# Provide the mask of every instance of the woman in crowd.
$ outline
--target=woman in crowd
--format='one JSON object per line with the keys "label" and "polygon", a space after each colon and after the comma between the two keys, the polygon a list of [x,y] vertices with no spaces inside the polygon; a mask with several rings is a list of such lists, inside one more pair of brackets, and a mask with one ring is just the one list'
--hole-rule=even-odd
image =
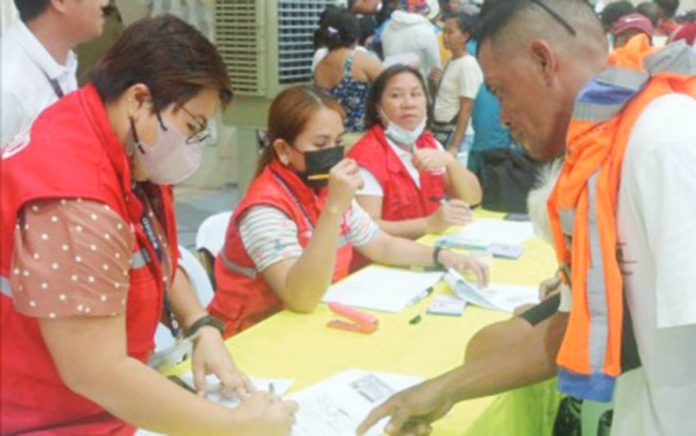
{"label": "woman in crowd", "polygon": [[426,128],[428,100],[424,82],[417,70],[408,66],[399,65],[388,68],[374,83],[367,102],[366,123],[369,130],[350,150],[349,155],[359,165],[364,184],[357,194],[357,201],[385,232],[399,237],[416,238],[428,233],[440,232],[454,225],[464,225],[471,220],[471,212],[468,205],[478,205],[481,200],[481,188],[477,178],[440,145]]}
{"label": "woman in crowd", "polygon": [[483,75],[475,57],[467,53],[467,44],[474,29],[474,21],[468,16],[464,14],[453,14],[446,18],[443,32],[445,47],[453,54],[443,70],[435,69],[431,72],[430,78],[435,85],[433,112],[433,131],[437,139],[455,156],[463,156],[461,160],[466,164],[466,158],[473,142],[474,132],[471,121],[473,104],[483,80]]}
{"label": "woman in crowd", "polygon": [[[288,434],[296,406],[267,393],[256,393],[248,379],[239,372],[224,346],[219,325],[200,304],[184,272],[177,268],[177,238],[171,187],[193,173],[200,162],[202,147],[209,137],[207,123],[219,108],[231,103],[232,93],[225,65],[213,45],[193,27],[170,15],[134,23],[120,38],[95,68],[89,84],[59,101],[38,117],[30,132],[3,150],[2,217],[2,243],[0,257],[2,369],[1,427],[6,433],[95,434],[131,434],[139,427],[165,434]],[[225,390],[243,398],[242,406],[231,410],[179,387],[145,364],[153,348],[154,331],[161,318],[175,331],[181,330],[194,341],[193,364],[196,389],[204,394],[206,373],[218,375]]]}
{"label": "woman in crowd", "polygon": [[226,320],[226,335],[231,335],[284,308],[303,313],[311,312],[323,296],[330,284],[348,274],[354,248],[373,261],[392,265],[451,268],[473,271],[481,285],[487,281],[487,268],[472,257],[432,248],[383,233],[354,200],[355,193],[362,185],[359,168],[353,159],[343,159],[343,148],[340,143],[343,132],[344,111],[339,103],[316,87],[298,86],[285,90],[276,97],[270,108],[268,132],[270,141],[261,158],[256,177],[233,214],[228,228],[224,247],[216,260],[215,271],[217,292],[209,307],[211,314]]}
{"label": "woman in crowd", "polygon": [[336,8],[332,11],[328,11],[324,16],[319,30],[322,38],[329,50],[328,54],[319,62],[314,72],[314,81],[317,86],[322,88],[339,101],[346,111],[345,127],[347,132],[351,133],[364,131],[364,103],[366,99],[372,82],[378,77],[382,70],[382,66],[379,60],[364,49],[357,49],[357,42],[360,35],[360,29],[358,19],[345,8]]}

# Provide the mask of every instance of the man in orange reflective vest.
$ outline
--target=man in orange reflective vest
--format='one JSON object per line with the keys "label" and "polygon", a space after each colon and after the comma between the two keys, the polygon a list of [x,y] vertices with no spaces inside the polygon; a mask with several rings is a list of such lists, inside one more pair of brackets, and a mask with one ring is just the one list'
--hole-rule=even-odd
{"label": "man in orange reflective vest", "polygon": [[598,401],[615,400],[613,434],[684,434],[696,427],[692,398],[696,395],[696,256],[696,173],[696,50],[681,42],[654,53],[645,40],[632,40],[608,61],[601,25],[585,0],[489,0],[484,11],[479,57],[489,89],[501,100],[501,119],[532,156],[544,161],[564,157],[563,169],[547,205],[561,274],[569,292],[562,292],[559,305],[533,320],[523,315],[480,332],[469,345],[465,364],[397,395],[375,409],[358,429],[362,433],[384,416],[391,417],[388,434],[428,433],[431,423],[444,415],[454,403],[535,383],[558,375],[559,390],[576,397]]}

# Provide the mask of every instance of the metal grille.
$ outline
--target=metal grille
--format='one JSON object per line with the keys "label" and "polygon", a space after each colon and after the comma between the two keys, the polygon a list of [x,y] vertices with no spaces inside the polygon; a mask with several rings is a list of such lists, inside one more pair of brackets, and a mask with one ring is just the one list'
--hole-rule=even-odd
{"label": "metal grille", "polygon": [[216,4],[216,19],[215,17],[217,47],[226,63],[228,71],[232,78],[235,91],[241,94],[264,95],[264,83],[260,75],[263,50],[263,39],[261,29],[257,27],[257,14],[260,3],[266,0],[218,0]]}
{"label": "metal grille", "polygon": [[311,66],[313,54],[313,41],[314,33],[318,26],[319,17],[326,6],[336,4],[336,0],[279,0],[278,7],[278,63],[279,74],[278,83],[287,84],[310,81],[312,77]]}

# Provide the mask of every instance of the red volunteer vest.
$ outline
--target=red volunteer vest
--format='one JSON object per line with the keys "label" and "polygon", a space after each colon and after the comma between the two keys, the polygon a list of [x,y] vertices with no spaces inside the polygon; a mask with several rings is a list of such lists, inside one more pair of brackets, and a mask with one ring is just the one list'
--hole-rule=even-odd
{"label": "red volunteer vest", "polygon": [[[295,173],[274,161],[254,180],[231,218],[226,234],[224,246],[215,262],[216,293],[208,308],[210,313],[226,322],[225,337],[230,336],[262,320],[283,308],[283,303],[269,287],[261,273],[256,270],[255,264],[246,251],[238,227],[246,211],[255,206],[264,205],[275,207],[285,213],[298,227],[298,241],[303,248],[308,244],[325,201],[316,195],[313,190],[307,187]],[[341,237],[334,267],[333,282],[338,281],[348,274],[354,247],[344,239],[349,231],[344,214],[344,222],[341,227]]]}
{"label": "red volunteer vest", "polygon": [[[382,219],[388,221],[399,221],[429,216],[439,208],[440,202],[444,197],[444,176],[434,174],[430,172],[420,172],[420,189],[415,183],[397,155],[393,151],[388,143],[382,125],[375,125],[354,145],[348,153],[348,157],[352,158],[362,167],[368,170],[379,181],[384,193],[382,209]],[[416,149],[438,149],[437,144],[433,136],[426,130],[415,143]]]}
{"label": "red volunteer vest", "polygon": [[[24,205],[31,200],[53,198],[81,198],[105,203],[120,215],[135,231],[136,243],[133,251],[150,261],[131,266],[126,316],[128,354],[145,363],[153,348],[154,331],[160,318],[163,301],[163,271],[141,225],[142,205],[131,190],[131,173],[123,147],[111,129],[103,102],[91,84],[63,98],[40,115],[27,136],[8,145],[3,151],[0,193],[2,238],[0,243],[1,319],[0,337],[2,349],[1,426],[3,433],[46,434],[132,434],[135,428],[110,415],[98,405],[71,391],[62,381],[40,333],[37,320],[15,312],[9,281],[16,215]],[[154,200],[160,203],[165,215],[160,218],[167,235],[173,260],[177,258],[177,236],[170,188],[155,188],[160,196]]]}

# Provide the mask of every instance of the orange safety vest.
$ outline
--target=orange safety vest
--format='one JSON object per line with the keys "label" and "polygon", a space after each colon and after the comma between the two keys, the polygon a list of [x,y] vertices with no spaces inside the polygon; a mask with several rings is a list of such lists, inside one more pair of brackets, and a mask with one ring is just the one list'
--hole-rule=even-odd
{"label": "orange safety vest", "polygon": [[612,65],[584,86],[578,97],[567,137],[567,152],[562,170],[548,205],[557,256],[566,281],[572,289],[572,307],[564,339],[557,358],[559,390],[578,398],[606,402],[612,399],[615,378],[622,373],[622,337],[624,322],[623,280],[617,257],[617,231],[616,222],[617,200],[624,154],[634,124],[647,105],[659,97],[672,93],[682,93],[696,98],[696,53],[684,43],[673,43],[656,53],[648,46],[633,40],[614,57],[622,60],[621,66]]}
{"label": "orange safety vest", "polygon": [[[283,303],[269,286],[244,247],[238,226],[245,213],[254,206],[265,205],[274,207],[285,213],[297,226],[299,245],[305,248],[312,236],[324,202],[324,197],[316,195],[313,190],[306,186],[296,174],[274,160],[255,180],[254,180],[233,215],[228,226],[225,243],[215,262],[216,293],[208,308],[209,312],[225,322],[225,337],[228,337],[262,320],[283,308]],[[334,283],[348,275],[354,247],[345,239],[350,229],[345,214],[340,230],[339,247],[336,256],[333,277]]]}

